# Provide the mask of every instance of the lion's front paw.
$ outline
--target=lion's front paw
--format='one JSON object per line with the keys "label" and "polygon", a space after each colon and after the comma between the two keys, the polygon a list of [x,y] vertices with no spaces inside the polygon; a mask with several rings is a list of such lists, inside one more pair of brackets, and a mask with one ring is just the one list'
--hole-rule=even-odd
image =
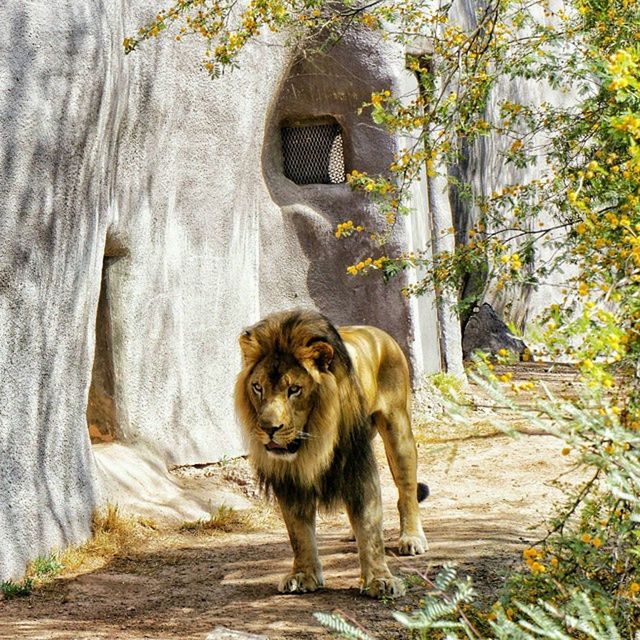
{"label": "lion's front paw", "polygon": [[401,536],[399,542],[399,555],[420,555],[425,553],[428,549],[428,544],[426,538],[423,534],[418,534],[410,535],[406,534]]}
{"label": "lion's front paw", "polygon": [[390,575],[383,577],[375,578],[363,586],[362,592],[371,597],[378,598],[395,598],[403,596],[406,592],[405,586],[402,580]]}
{"label": "lion's front paw", "polygon": [[316,591],[324,585],[323,578],[312,573],[301,572],[297,572],[286,575],[280,582],[278,588],[279,592],[284,593],[303,593]]}

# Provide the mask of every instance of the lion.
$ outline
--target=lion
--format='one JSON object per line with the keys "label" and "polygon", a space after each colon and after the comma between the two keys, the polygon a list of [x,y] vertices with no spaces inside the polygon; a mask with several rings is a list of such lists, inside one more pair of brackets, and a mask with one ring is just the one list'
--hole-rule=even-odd
{"label": "lion", "polygon": [[309,593],[325,585],[315,537],[315,521],[317,508],[329,509],[344,503],[355,536],[360,560],[362,592],[373,597],[397,597],[405,594],[404,583],[390,573],[385,559],[380,482],[371,442],[376,432],[380,433],[399,496],[400,533],[399,552],[404,555],[418,555],[428,550],[417,503],[429,493],[426,485],[416,483],[416,448],[410,425],[410,381],[408,365],[402,350],[390,335],[373,326],[345,326],[337,330],[326,317],[314,311],[298,309],[271,314],[242,332],[239,340],[243,362],[235,387],[236,412],[261,486],[278,499],[294,554],[293,569],[279,583],[280,593]]}

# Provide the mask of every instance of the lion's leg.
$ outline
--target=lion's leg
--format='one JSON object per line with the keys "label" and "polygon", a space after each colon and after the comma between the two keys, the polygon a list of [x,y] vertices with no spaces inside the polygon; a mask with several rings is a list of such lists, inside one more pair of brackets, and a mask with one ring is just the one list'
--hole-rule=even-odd
{"label": "lion's leg", "polygon": [[318,554],[315,531],[315,524],[316,510],[315,506],[291,504],[279,499],[280,506],[289,536],[294,555],[293,570],[280,581],[278,589],[283,593],[302,593],[314,591],[324,585],[321,565]]}
{"label": "lion's leg", "polygon": [[399,495],[398,506],[400,518],[400,530],[399,551],[400,555],[417,555],[425,553],[428,547],[421,520],[417,496],[417,456],[416,447],[411,428],[409,416],[405,408],[396,408],[383,415],[379,413],[374,415],[374,423],[383,440],[386,454]]}
{"label": "lion's leg", "polygon": [[374,467],[370,477],[365,479],[360,483],[354,483],[345,499],[345,503],[358,548],[361,571],[362,591],[372,597],[398,597],[404,595],[405,589],[403,582],[391,574],[386,563],[382,527],[382,505],[378,474]]}

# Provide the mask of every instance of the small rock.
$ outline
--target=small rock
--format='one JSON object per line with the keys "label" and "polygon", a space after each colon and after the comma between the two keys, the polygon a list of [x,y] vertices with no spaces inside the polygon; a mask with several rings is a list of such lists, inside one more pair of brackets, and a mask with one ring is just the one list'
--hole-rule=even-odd
{"label": "small rock", "polygon": [[212,632],[207,635],[206,640],[269,640],[267,636],[250,634],[243,632],[231,630],[220,626],[217,626]]}
{"label": "small rock", "polygon": [[490,304],[484,302],[470,318],[465,327],[462,340],[463,358],[468,361],[474,351],[478,350],[495,355],[503,348],[515,354],[521,359],[524,352],[527,348],[524,342],[511,334],[507,326],[500,318]]}

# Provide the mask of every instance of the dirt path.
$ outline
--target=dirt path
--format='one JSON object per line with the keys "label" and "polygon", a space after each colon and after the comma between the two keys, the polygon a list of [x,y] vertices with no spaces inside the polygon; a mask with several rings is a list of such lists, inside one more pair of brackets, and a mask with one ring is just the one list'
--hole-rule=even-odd
{"label": "dirt path", "polygon": [[[326,588],[321,592],[300,596],[282,596],[275,591],[278,578],[290,567],[291,553],[283,524],[274,517],[267,520],[266,531],[202,534],[166,530],[152,533],[137,550],[116,558],[100,569],[58,579],[29,596],[0,602],[0,638],[58,639],[201,639],[219,625],[242,631],[267,635],[271,640],[329,637],[312,616],[313,612],[343,610],[382,639],[402,638],[390,612],[415,607],[422,592],[418,586],[410,588],[406,597],[393,603],[375,602],[358,594],[358,566],[355,543],[351,541],[345,516],[323,516],[319,523],[319,544],[324,566]],[[479,427],[457,440],[449,438],[435,443],[438,426],[419,427],[419,477],[429,483],[432,494],[423,506],[423,519],[430,544],[428,555],[415,558],[394,557],[398,526],[395,489],[380,449],[379,453],[385,511],[385,534],[392,571],[402,574],[427,573],[432,576],[445,561],[459,562],[489,594],[500,585],[505,569],[518,561],[523,546],[541,533],[537,526],[563,494],[550,483],[570,468],[570,460],[560,454],[562,444],[551,436],[525,435],[515,439]],[[245,473],[246,462],[239,460],[225,470],[226,477]],[[562,477],[563,482],[577,481],[576,471]]]}

